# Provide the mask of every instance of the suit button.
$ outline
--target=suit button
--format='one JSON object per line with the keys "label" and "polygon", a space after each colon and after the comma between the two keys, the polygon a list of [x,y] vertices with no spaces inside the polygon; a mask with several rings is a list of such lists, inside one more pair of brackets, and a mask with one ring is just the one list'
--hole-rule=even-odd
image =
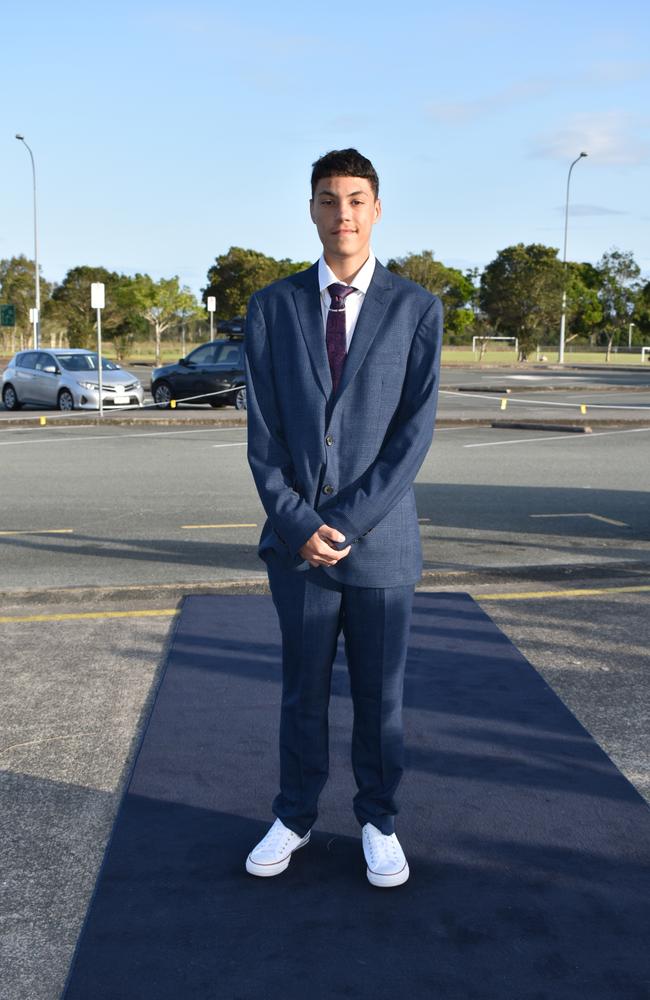
{"label": "suit button", "polygon": [[327,494],[328,495],[333,494],[334,490],[333,486],[327,484],[323,486],[323,493]]}
{"label": "suit button", "polygon": [[327,435],[325,439],[326,444],[329,446],[333,445],[334,439],[332,435]]}

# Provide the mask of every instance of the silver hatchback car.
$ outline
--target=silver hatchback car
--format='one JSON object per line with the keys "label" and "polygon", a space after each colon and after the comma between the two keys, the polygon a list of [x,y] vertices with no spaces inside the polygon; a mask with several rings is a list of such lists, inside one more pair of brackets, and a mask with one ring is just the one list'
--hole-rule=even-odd
{"label": "silver hatchback car", "polygon": [[[2,376],[2,399],[6,410],[17,410],[24,404],[55,407],[64,411],[99,408],[98,357],[96,352],[80,349],[50,349],[18,352],[10,361]],[[102,406],[144,405],[144,390],[139,380],[114,362],[102,357]]]}

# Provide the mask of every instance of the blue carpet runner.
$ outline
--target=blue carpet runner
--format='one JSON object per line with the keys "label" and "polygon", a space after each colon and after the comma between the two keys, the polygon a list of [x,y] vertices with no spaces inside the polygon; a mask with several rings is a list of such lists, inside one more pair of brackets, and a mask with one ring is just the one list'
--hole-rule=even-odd
{"label": "blue carpet runner", "polygon": [[351,703],[342,646],[334,666],[331,711],[331,773],[310,845],[296,854],[283,876],[261,880],[245,874],[244,858],[273,820],[269,807],[277,785],[277,727],[280,692],[279,630],[269,596],[198,596],[185,599],[152,712],[118,816],[70,972],[65,1000],[407,1000],[647,1000],[650,996],[650,808],[541,677],[468,595],[417,593],[415,603],[405,689],[406,774],[400,789],[399,835],[409,860],[412,878],[402,887],[384,891],[369,886],[351,803],[355,789],[349,762]]}

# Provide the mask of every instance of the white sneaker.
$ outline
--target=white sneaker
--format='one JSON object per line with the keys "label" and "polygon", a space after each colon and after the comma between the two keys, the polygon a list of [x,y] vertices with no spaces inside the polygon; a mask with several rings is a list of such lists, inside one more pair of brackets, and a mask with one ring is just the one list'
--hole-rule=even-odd
{"label": "white sneaker", "polygon": [[302,838],[284,825],[280,819],[277,818],[265,836],[253,849],[246,860],[246,870],[251,874],[263,877],[269,877],[279,874],[288,867],[292,852],[308,844],[311,830]]}
{"label": "white sneaker", "polygon": [[367,877],[371,884],[382,887],[390,887],[402,884],[409,878],[409,868],[403,851],[395,833],[389,835],[385,835],[371,823],[366,823],[362,829],[362,839],[364,854],[367,865]]}

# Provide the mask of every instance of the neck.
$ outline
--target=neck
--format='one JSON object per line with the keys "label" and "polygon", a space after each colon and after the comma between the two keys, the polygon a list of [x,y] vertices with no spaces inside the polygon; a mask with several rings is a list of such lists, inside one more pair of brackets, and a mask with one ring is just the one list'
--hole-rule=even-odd
{"label": "neck", "polygon": [[345,285],[350,285],[360,270],[367,261],[369,257],[369,247],[362,252],[353,257],[333,256],[326,252],[324,254],[324,259],[338,280]]}

